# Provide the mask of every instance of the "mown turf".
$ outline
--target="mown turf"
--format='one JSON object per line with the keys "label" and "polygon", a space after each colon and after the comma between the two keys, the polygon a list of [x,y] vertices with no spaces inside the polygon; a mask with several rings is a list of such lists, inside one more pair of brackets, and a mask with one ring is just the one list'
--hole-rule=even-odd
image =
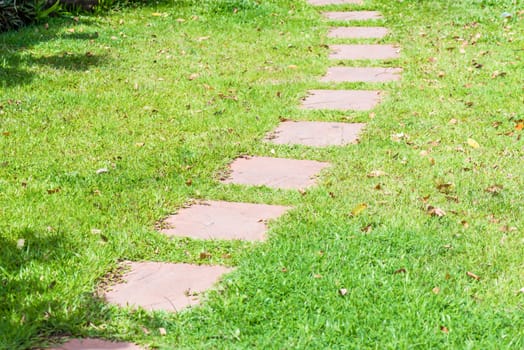
{"label": "mown turf", "polygon": [[[524,348],[524,274],[523,191],[522,90],[523,46],[522,5],[514,1],[368,1],[363,8],[382,11],[386,20],[362,25],[385,24],[392,33],[379,42],[401,44],[401,59],[384,62],[334,62],[348,65],[403,66],[403,81],[389,84],[328,84],[316,82],[329,65],[326,44],[345,41],[325,38],[329,24],[302,1],[192,1],[186,0],[119,11],[107,16],[59,20],[0,36],[0,349],[22,349],[43,346],[56,336],[71,335],[126,340],[160,349],[259,348],[421,348],[515,349]],[[100,280],[109,276],[121,260],[211,263],[238,267],[200,307],[174,315],[117,309],[92,296]],[[194,198],[293,205],[296,209],[271,225],[270,239],[264,244],[165,238],[154,231],[156,222]],[[329,161],[334,165],[323,173],[319,186],[304,193],[219,184],[230,160],[243,154]],[[352,121],[369,123],[358,145],[318,149],[296,146],[275,146],[261,141],[283,119]],[[296,107],[308,88],[383,88],[389,97],[372,112],[305,111]],[[364,202],[368,207],[354,217],[349,213]],[[199,260],[202,251],[211,253],[210,260]],[[352,6],[326,7],[351,10]]]}

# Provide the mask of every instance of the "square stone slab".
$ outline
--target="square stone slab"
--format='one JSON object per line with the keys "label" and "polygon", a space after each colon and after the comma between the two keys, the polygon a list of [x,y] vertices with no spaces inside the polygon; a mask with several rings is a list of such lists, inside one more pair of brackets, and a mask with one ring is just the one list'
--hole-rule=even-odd
{"label": "square stone slab", "polygon": [[354,4],[361,5],[363,4],[363,0],[308,0],[308,4],[316,6],[331,5],[348,4]]}
{"label": "square stone slab", "polygon": [[110,291],[105,293],[105,297],[108,302],[122,306],[141,307],[147,310],[161,310],[174,312],[199,303],[199,298],[198,294],[212,287],[219,280],[222,275],[233,270],[222,266],[211,266],[154,262],[129,262],[131,270],[122,277],[126,282],[115,285]]}
{"label": "square stone slab", "polygon": [[356,39],[367,38],[377,38],[379,39],[385,37],[388,33],[388,29],[384,27],[336,27],[330,29],[327,36],[330,38]]}
{"label": "square stone slab", "polygon": [[267,231],[266,220],[275,219],[284,214],[290,207],[273,205],[229,202],[217,201],[208,201],[203,203],[190,206],[191,207],[181,209],[178,213],[167,218],[164,223],[173,228],[162,229],[161,232],[168,235],[201,239],[239,239],[253,241],[265,240],[265,232]]}
{"label": "square stone slab", "polygon": [[337,12],[334,11],[330,12],[324,12],[322,13],[324,17],[331,20],[342,21],[365,20],[370,20],[381,19],[383,18],[380,12],[374,11],[347,11]]}
{"label": "square stone slab", "polygon": [[331,67],[321,79],[320,82],[387,82],[399,80],[402,69],[398,68],[378,68],[356,67]]}
{"label": "square stone slab", "polygon": [[329,166],[329,163],[306,160],[300,160],[266,157],[249,157],[245,158],[237,158],[231,165],[231,176],[222,183],[227,183],[264,186],[281,189],[303,189],[315,184],[315,178],[321,170]]}
{"label": "square stone slab", "polygon": [[381,100],[380,91],[366,90],[308,90],[309,96],[303,100],[301,107],[305,109],[317,109],[348,110],[364,111],[374,108]]}
{"label": "square stone slab", "polygon": [[113,342],[97,339],[73,339],[50,350],[142,350],[134,344],[129,343],[117,342]]}
{"label": "square stone slab", "polygon": [[314,146],[323,147],[321,146],[344,145],[356,142],[361,129],[366,125],[361,123],[348,123],[326,122],[300,122],[288,121],[280,124],[278,128],[270,135],[271,142],[278,144],[299,144],[309,146]]}
{"label": "square stone slab", "polygon": [[329,56],[330,59],[352,60],[367,59],[394,59],[399,57],[399,49],[392,45],[362,44],[350,45],[352,44],[343,44],[339,45],[330,45],[331,53]]}

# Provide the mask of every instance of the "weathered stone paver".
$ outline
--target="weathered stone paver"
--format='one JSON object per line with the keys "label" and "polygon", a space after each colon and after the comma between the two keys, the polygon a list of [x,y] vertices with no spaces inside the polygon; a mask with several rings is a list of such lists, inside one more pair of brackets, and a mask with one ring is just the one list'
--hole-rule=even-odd
{"label": "weathered stone paver", "polygon": [[305,109],[317,109],[348,110],[365,111],[373,108],[381,101],[381,92],[373,90],[308,90],[309,96],[303,100],[301,107]]}
{"label": "weathered stone paver", "polygon": [[331,67],[321,79],[320,82],[385,82],[396,81],[401,78],[400,74],[403,70],[399,68],[352,67]]}
{"label": "weathered stone paver", "polygon": [[388,33],[388,29],[384,27],[335,27],[330,29],[327,35],[330,38],[353,39],[375,38],[378,39],[385,37]]}
{"label": "weathered stone paver", "polygon": [[284,214],[290,207],[274,205],[230,202],[216,201],[207,201],[199,204],[191,205],[190,207],[181,209],[178,213],[167,218],[163,224],[173,228],[165,228],[160,231],[165,234],[184,237],[188,237],[200,239],[239,239],[251,241],[259,241],[265,239],[265,232],[267,231],[266,220],[275,219]]}
{"label": "weathered stone paver", "polygon": [[329,166],[329,163],[315,161],[265,157],[245,157],[237,158],[231,165],[231,173],[229,178],[223,181],[223,183],[265,186],[273,188],[284,189],[303,189],[311,186],[315,184],[315,178],[321,170]]}
{"label": "weathered stone paver", "polygon": [[356,142],[359,134],[365,124],[359,123],[318,122],[303,121],[297,122],[291,121],[287,121],[280,124],[278,128],[267,137],[275,144],[296,144],[319,147],[328,146],[337,146],[344,145]]}
{"label": "weathered stone paver", "polygon": [[337,21],[351,21],[372,20],[381,19],[383,18],[380,12],[374,11],[328,11],[321,14],[327,19]]}
{"label": "weathered stone paver", "polygon": [[73,339],[63,344],[49,350],[141,350],[141,348],[134,344],[128,343],[118,342],[114,342],[97,339],[91,339],[88,338],[84,339]]}
{"label": "weathered stone paver", "polygon": [[333,59],[350,60],[371,59],[395,59],[400,56],[399,49],[393,45],[364,44],[341,44],[337,45],[329,45],[331,52],[328,58]]}
{"label": "weathered stone paver", "polygon": [[233,269],[221,266],[211,266],[176,263],[148,262],[129,262],[131,270],[123,276],[124,283],[117,284],[109,291],[105,293],[105,297],[108,302],[122,306],[141,307],[147,310],[161,310],[174,312],[199,303],[199,293],[211,288],[220,278],[224,274],[229,272]]}
{"label": "weathered stone paver", "polygon": [[350,4],[354,4],[361,5],[363,4],[363,0],[308,0],[309,5],[320,6],[329,5]]}

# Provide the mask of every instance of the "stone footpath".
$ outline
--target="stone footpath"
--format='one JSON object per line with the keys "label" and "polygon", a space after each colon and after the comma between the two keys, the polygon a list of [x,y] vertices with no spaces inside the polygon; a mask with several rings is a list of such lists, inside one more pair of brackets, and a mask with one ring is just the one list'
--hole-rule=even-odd
{"label": "stone footpath", "polygon": [[[127,262],[129,270],[123,277],[124,282],[114,286],[105,295],[107,302],[126,307],[175,312],[199,303],[200,295],[218,282],[224,274],[230,272],[231,268],[220,266],[195,265],[179,263],[142,262]],[[264,241],[267,220],[275,220],[292,208],[284,206],[246,203],[238,203],[208,200],[181,209],[162,223],[160,233],[171,236],[188,237],[195,239],[236,239],[252,241]],[[315,161],[265,157],[240,157],[232,162],[230,175],[221,183],[268,187],[278,189],[303,189],[315,185],[315,180],[323,169],[330,167],[329,163]],[[396,81],[400,79],[401,68],[359,67],[343,67],[345,60],[381,60],[399,58],[399,50],[395,45],[345,44],[330,45],[329,57],[337,67],[330,67],[320,81],[328,83],[360,82],[369,83]],[[307,121],[284,121],[276,129],[267,135],[265,142],[292,145],[296,144],[314,147],[341,146],[357,142],[359,134],[366,125],[361,123],[312,122]],[[346,110],[365,111],[373,109],[381,100],[382,92],[375,90],[338,90],[319,89],[308,91],[308,95],[301,103],[300,108],[310,110]],[[338,22],[341,26],[331,28],[327,37],[339,39],[381,39],[389,33],[384,27],[346,26],[353,21],[369,21],[383,18],[380,13],[373,11],[346,11],[342,12],[322,12],[323,17],[332,22]],[[141,349],[134,344],[112,342],[96,339],[73,339],[54,350],[97,350],[102,349],[125,350]],[[312,6],[343,4],[363,4],[363,0],[307,0]]]}

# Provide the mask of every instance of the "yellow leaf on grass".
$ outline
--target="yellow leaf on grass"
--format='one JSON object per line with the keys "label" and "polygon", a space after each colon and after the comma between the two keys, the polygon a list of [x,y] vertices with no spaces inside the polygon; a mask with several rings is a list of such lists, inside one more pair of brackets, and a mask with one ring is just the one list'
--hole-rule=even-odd
{"label": "yellow leaf on grass", "polygon": [[356,216],[363,212],[366,209],[368,205],[366,203],[362,203],[358,205],[351,211],[351,216]]}
{"label": "yellow leaf on grass", "polygon": [[471,138],[468,138],[467,142],[470,147],[475,148],[475,149],[480,148],[480,146],[478,142]]}

